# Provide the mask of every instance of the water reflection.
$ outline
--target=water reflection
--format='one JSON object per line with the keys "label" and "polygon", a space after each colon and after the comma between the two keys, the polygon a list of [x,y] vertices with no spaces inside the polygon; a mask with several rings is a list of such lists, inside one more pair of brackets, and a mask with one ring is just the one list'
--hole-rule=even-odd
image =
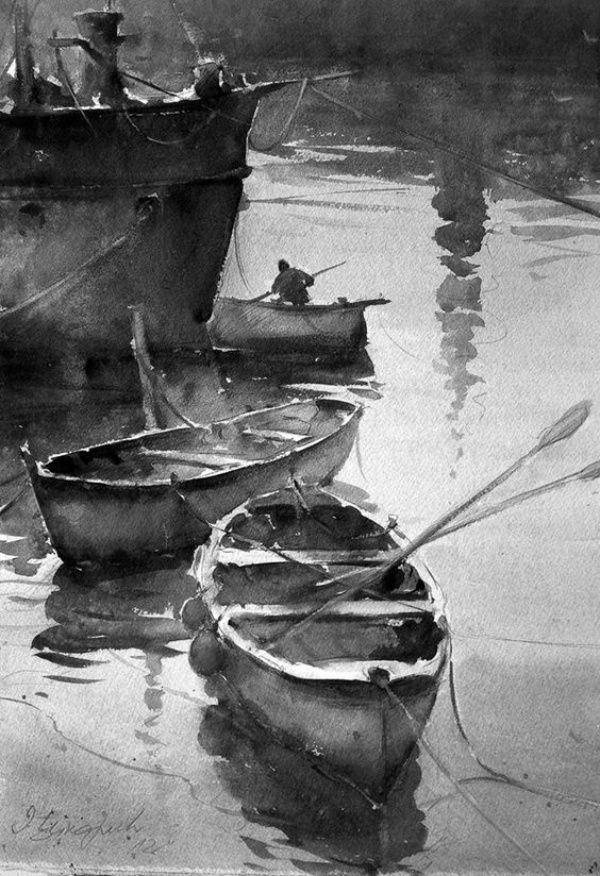
{"label": "water reflection", "polygon": [[[469,366],[477,356],[477,349],[474,343],[474,329],[484,327],[481,296],[482,283],[472,259],[481,249],[486,232],[487,208],[483,193],[484,180],[481,172],[471,164],[465,164],[444,152],[436,155],[435,172],[437,191],[432,200],[432,205],[444,223],[435,230],[435,241],[444,251],[439,260],[450,271],[436,291],[436,301],[439,308],[435,313],[442,330],[441,359],[433,363],[436,369],[447,376],[445,386],[453,395],[447,419],[454,424],[451,434],[459,443],[464,433],[458,424],[470,390],[473,386],[484,381],[482,377],[469,370]],[[468,138],[471,153],[481,157],[483,150],[482,141],[474,129],[467,133],[462,128],[459,136]],[[456,459],[460,459],[463,449],[459,446]]]}
{"label": "water reflection", "polygon": [[156,661],[170,642],[188,638],[188,634],[179,619],[182,603],[195,592],[195,583],[187,574],[191,558],[189,552],[157,563],[156,567],[137,572],[118,572],[114,570],[95,570],[91,572],[60,566],[52,581],[54,588],[45,601],[46,618],[57,623],[36,634],[32,642],[32,648],[44,652],[68,654],[110,649],[138,647],[148,652],[148,689],[144,700],[151,711],[159,707],[157,680],[162,667]]}
{"label": "water reflection", "polygon": [[[276,828],[288,838],[286,844],[309,852],[327,860],[375,871],[397,870],[402,861],[423,850],[427,836],[424,815],[415,802],[415,793],[421,778],[417,749],[410,757],[396,786],[382,807],[375,807],[356,791],[319,773],[302,755],[290,751],[273,742],[231,699],[223,683],[217,682],[213,690],[219,699],[219,705],[208,707],[203,715],[198,738],[201,748],[215,758],[215,766],[221,783],[241,804],[243,814],[249,823]],[[277,839],[270,843],[261,843],[246,837],[247,846],[260,858],[277,858]],[[285,857],[307,872],[317,872],[319,865],[295,860],[288,851]]]}

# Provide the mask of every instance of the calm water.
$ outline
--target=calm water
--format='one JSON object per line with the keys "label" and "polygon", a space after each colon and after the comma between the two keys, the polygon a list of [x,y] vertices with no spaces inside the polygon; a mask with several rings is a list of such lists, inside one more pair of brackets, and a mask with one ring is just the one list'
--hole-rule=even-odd
{"label": "calm water", "polygon": [[[422,745],[382,815],[309,770],[299,758],[234,728],[217,705],[216,690],[192,674],[177,619],[182,602],[195,590],[184,559],[172,568],[118,580],[83,581],[67,573],[49,550],[34,502],[27,491],[0,517],[2,750],[0,840],[5,866],[99,872],[201,870],[212,872],[318,873],[381,870],[595,873],[600,863],[600,752],[598,486],[588,480],[469,528],[422,551],[446,593],[453,636],[453,693],[467,739],[459,732],[447,674]],[[588,422],[572,439],[547,451],[499,492],[498,499],[583,467],[600,456],[600,391],[599,330],[600,220],[493,180],[451,158],[399,144],[388,132],[364,126],[326,128],[316,111],[297,124],[293,141],[276,155],[252,154],[254,167],[224,276],[223,294],[246,296],[266,290],[281,256],[311,271],[346,259],[314,287],[317,300],[385,296],[393,303],[368,312],[369,344],[364,359],[339,372],[225,358],[211,365],[187,361],[164,364],[172,396],[192,417],[209,418],[329,388],[359,398],[366,404],[358,442],[334,489],[397,515],[407,533],[417,532],[532,446],[541,430],[582,397],[596,402]],[[16,448],[24,436],[40,455],[143,427],[133,368],[96,370],[85,389],[54,375],[25,395],[6,388],[1,443],[3,477],[19,470]],[[477,144],[477,96],[460,126],[442,100],[432,103],[453,141],[490,159],[490,140]],[[565,185],[571,145],[546,155],[538,177]],[[551,793],[548,798],[493,779],[476,758],[492,769]],[[518,166],[522,153],[496,145],[493,155]],[[588,165],[579,188],[600,200]],[[19,494],[22,480],[1,486],[2,503]],[[134,635],[142,647],[125,647]]]}

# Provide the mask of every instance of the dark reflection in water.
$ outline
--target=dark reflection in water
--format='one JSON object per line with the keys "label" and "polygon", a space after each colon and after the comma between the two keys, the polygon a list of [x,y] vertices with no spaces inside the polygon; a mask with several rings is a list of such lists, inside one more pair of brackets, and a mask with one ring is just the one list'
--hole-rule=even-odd
{"label": "dark reflection in water", "polygon": [[148,658],[148,686],[146,703],[151,711],[159,707],[160,694],[155,682],[160,673],[160,663],[155,662],[163,652],[169,654],[168,643],[188,638],[188,633],[179,620],[182,603],[195,592],[195,582],[187,573],[190,563],[190,553],[164,560],[154,568],[136,572],[97,571],[90,573],[61,566],[52,579],[56,589],[51,592],[45,603],[46,617],[56,623],[35,635],[31,646],[48,657],[46,652],[66,654],[89,652],[110,648],[114,649],[137,647],[156,655]]}
{"label": "dark reflection in water", "polygon": [[[447,376],[445,386],[453,395],[447,419],[453,423],[452,435],[459,443],[463,435],[458,422],[471,388],[477,384],[483,382],[483,378],[469,370],[469,366],[477,356],[477,349],[474,343],[474,329],[486,326],[482,316],[481,279],[477,274],[477,265],[471,260],[481,249],[486,232],[484,223],[488,217],[483,191],[484,182],[481,171],[444,153],[438,153],[435,164],[437,190],[431,204],[445,223],[436,229],[435,240],[444,251],[439,261],[450,270],[436,292],[437,309],[436,314],[442,330],[441,359],[433,363],[435,368]],[[471,155],[481,156],[483,151],[482,141],[475,128],[469,130],[468,125],[466,130],[461,128],[460,136],[468,138]],[[457,460],[462,456],[462,450],[459,446],[457,453]]]}
{"label": "dark reflection in water", "polygon": [[[34,575],[38,568],[37,562],[51,551],[50,544],[19,455],[19,447],[27,439],[35,458],[44,459],[50,454],[124,437],[142,431],[145,427],[138,373],[135,362],[126,360],[118,362],[102,362],[82,383],[68,379],[70,372],[60,373],[53,369],[36,373],[8,374],[0,370],[0,505],[11,502],[1,517],[2,532],[20,539],[12,545],[15,572],[22,575]],[[292,360],[270,360],[263,356],[254,359],[237,355],[211,356],[173,356],[154,359],[154,366],[164,375],[167,394],[179,409],[196,422],[207,423],[310,394],[313,385],[330,387],[332,392],[346,387],[358,398],[379,399],[378,385],[373,379],[373,364],[365,350],[354,363],[338,367],[326,367],[318,363],[300,364]],[[180,425],[180,421],[171,415],[168,425]]]}
{"label": "dark reflection in water", "polygon": [[[424,849],[427,835],[423,812],[416,806],[415,793],[421,778],[417,748],[410,757],[396,786],[383,806],[378,809],[356,791],[319,773],[302,755],[287,750],[270,739],[231,698],[222,682],[212,683],[220,704],[206,708],[198,737],[202,749],[216,758],[215,766],[221,782],[232,795],[240,801],[243,813],[248,822],[276,828],[287,837],[286,845],[305,850],[326,860],[345,864],[368,871],[398,870],[402,861]],[[245,842],[254,854],[265,859],[277,857],[276,840],[269,844],[245,837]],[[321,872],[319,865],[295,860],[293,856],[288,859],[305,872]]]}

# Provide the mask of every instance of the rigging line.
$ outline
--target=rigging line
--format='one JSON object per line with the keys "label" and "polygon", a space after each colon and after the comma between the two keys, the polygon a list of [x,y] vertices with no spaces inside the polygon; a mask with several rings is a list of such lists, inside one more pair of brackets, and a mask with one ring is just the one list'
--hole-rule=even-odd
{"label": "rigging line", "polygon": [[308,78],[303,78],[298,96],[292,111],[283,126],[279,134],[269,145],[259,146],[255,143],[251,128],[248,140],[250,147],[256,151],[261,152],[272,152],[277,146],[281,145],[295,120],[296,116],[299,111],[308,83]]}
{"label": "rigging line", "polygon": [[479,814],[480,818],[484,821],[505,839],[512,847],[517,849],[527,860],[535,864],[545,876],[551,876],[541,862],[525,849],[523,845],[506,830],[498,824],[483,810],[474,796],[461,785],[459,780],[454,777],[447,766],[440,760],[430,742],[424,728],[422,731],[419,723],[410,712],[400,697],[393,693],[389,681],[374,678],[372,682],[385,690],[393,703],[401,707],[414,731],[417,735],[419,745],[428,755],[435,765],[450,782],[462,798]]}
{"label": "rigging line", "polygon": [[114,240],[99,252],[95,254],[77,268],[48,287],[35,293],[24,301],[6,310],[0,312],[0,324],[4,321],[34,305],[47,296],[55,292],[69,293],[74,291],[75,285],[72,281],[81,276],[109,253],[117,249],[127,242],[135,231],[135,227]]}
{"label": "rigging line", "polygon": [[450,657],[449,666],[449,689],[454,719],[457,727],[470,755],[478,765],[494,779],[503,783],[539,796],[554,800],[592,808],[600,809],[600,802],[568,794],[554,789],[531,785],[494,769],[479,758],[472,745],[462,721],[456,691],[453,661]]}
{"label": "rigging line", "polygon": [[92,124],[84,110],[76,94],[67,71],[63,64],[61,55],[60,54],[60,48],[56,48],[55,52],[57,68],[59,73],[60,78],[67,89],[73,101],[75,106],[82,116],[87,126],[93,135],[96,139],[98,135]]}
{"label": "rigging line", "polygon": [[[600,219],[600,210],[568,196],[562,196],[542,187],[526,182],[515,177],[499,168],[480,161],[464,150],[445,143],[436,137],[397,126],[394,129],[407,137],[427,143],[438,151],[442,152],[473,166],[483,172],[491,174],[553,202],[558,203]],[[356,108],[317,89],[317,93],[329,101],[338,105],[357,116],[379,123],[383,122],[384,120]],[[310,85],[311,89],[315,91],[314,86]]]}
{"label": "rigging line", "polygon": [[120,69],[119,71],[120,75],[147,86],[154,89],[160,93],[180,99],[181,95],[157,85],[150,81],[135,75],[124,70]]}
{"label": "rigging line", "polygon": [[[0,42],[0,51],[4,50],[4,44],[11,27],[10,23],[8,23],[2,35]],[[9,60],[0,74],[0,81],[3,79],[7,71],[11,65],[14,59],[14,51],[13,51]],[[14,16],[16,0],[12,0],[7,18],[9,22]]]}
{"label": "rigging line", "polygon": [[200,55],[200,48],[196,40],[193,38],[191,29],[189,24],[184,17],[179,8],[175,0],[169,0],[170,5],[186,38],[190,43],[199,57]]}
{"label": "rigging line", "polygon": [[182,137],[167,141],[152,137],[141,130],[141,128],[134,122],[126,108],[123,108],[123,112],[130,126],[149,142],[163,146],[175,146],[184,143],[196,134],[196,125],[194,124],[189,132]]}

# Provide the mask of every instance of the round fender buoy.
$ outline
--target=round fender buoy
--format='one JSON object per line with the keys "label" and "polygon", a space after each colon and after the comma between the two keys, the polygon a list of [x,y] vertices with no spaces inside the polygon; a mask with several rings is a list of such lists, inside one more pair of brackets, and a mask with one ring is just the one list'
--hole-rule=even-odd
{"label": "round fender buoy", "polygon": [[201,598],[195,597],[190,597],[183,605],[181,609],[181,622],[190,630],[195,631],[199,630],[208,617],[208,612]]}
{"label": "round fender buoy", "polygon": [[196,673],[203,676],[211,676],[220,670],[224,663],[224,654],[223,649],[217,637],[214,632],[205,629],[200,631],[193,640],[190,648],[189,657],[190,664]]}

